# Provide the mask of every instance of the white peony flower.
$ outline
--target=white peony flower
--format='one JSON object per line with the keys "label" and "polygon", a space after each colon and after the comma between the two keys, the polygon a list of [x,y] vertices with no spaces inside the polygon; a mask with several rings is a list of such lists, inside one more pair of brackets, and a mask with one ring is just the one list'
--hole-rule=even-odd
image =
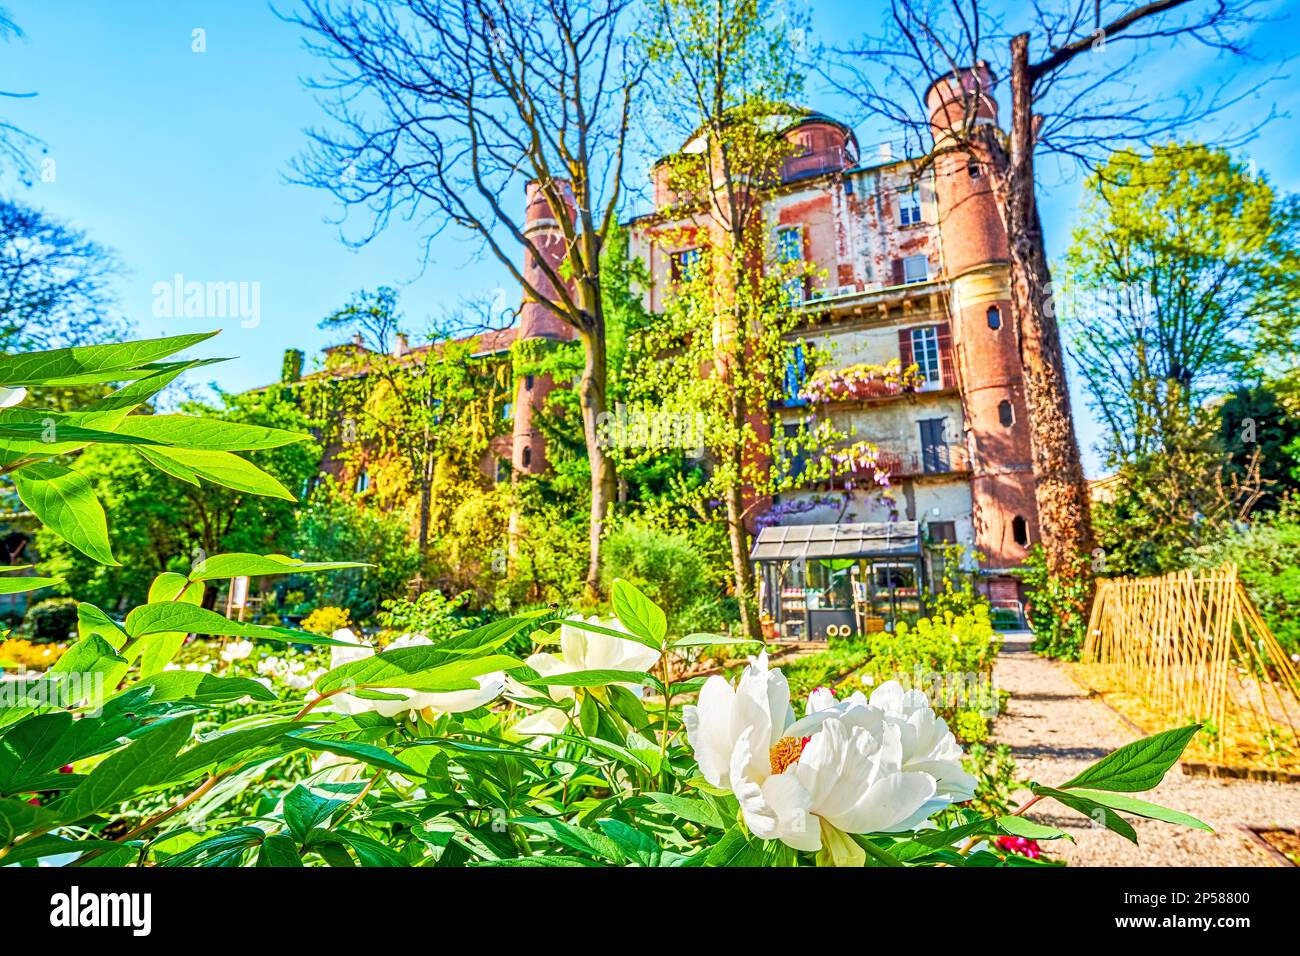
{"label": "white peony flower", "polygon": [[246,640],[237,640],[227,644],[220,650],[220,656],[223,661],[229,663],[249,657],[253,650],[253,642]]}
{"label": "white peony flower", "polygon": [[[473,678],[479,686],[475,689],[445,692],[429,692],[389,688],[377,689],[377,692],[397,698],[380,700],[363,698],[348,694],[339,694],[330,698],[330,703],[342,713],[351,714],[373,711],[387,717],[396,717],[423,711],[429,718],[436,714],[465,712],[485,705],[504,692],[505,676],[501,671]],[[348,663],[375,655],[373,647],[357,644],[356,634],[345,628],[334,632],[333,637],[353,645],[346,647],[335,645],[331,647],[331,670]],[[407,635],[390,642],[387,650],[433,644],[427,637]]]}
{"label": "white peony flower", "polygon": [[[613,670],[647,672],[659,661],[660,651],[638,642],[562,624],[560,631],[561,656],[543,652],[532,654],[525,662],[543,677],[588,670]],[[524,737],[563,733],[568,725],[565,714],[554,708],[546,708],[519,721],[513,729]],[[566,686],[548,686],[547,693],[557,702],[576,698],[575,688]],[[629,632],[616,619],[604,620],[594,616],[585,620],[590,624],[625,633]],[[642,691],[641,685],[621,684],[639,695]],[[518,686],[519,693],[536,694],[534,689]]]}
{"label": "white peony flower", "polygon": [[[828,690],[818,689],[810,697],[806,715],[797,721],[790,704],[788,683],[779,670],[769,670],[765,652],[746,668],[735,687],[722,677],[712,676],[701,689],[697,704],[683,708],[684,723],[703,776],[714,786],[730,789],[737,796],[746,825],[759,838],[777,839],[798,850],[821,851],[836,864],[862,864],[866,854],[846,834],[907,831],[916,827],[952,798],[940,794],[935,774],[907,765],[934,765],[955,794],[959,783],[943,759],[948,750],[930,736],[936,729],[911,711],[894,715],[857,694],[839,703]],[[896,703],[887,683],[881,703]],[[906,697],[900,709],[916,702]]]}
{"label": "white peony flower", "polygon": [[976,778],[965,772],[961,762],[962,750],[944,720],[935,714],[923,692],[915,689],[905,691],[897,681],[889,681],[874,690],[869,701],[869,705],[883,711],[889,721],[900,728],[903,751],[903,769],[910,771],[918,771],[930,774],[936,780],[937,794],[945,802],[963,802],[973,798],[977,784]]}
{"label": "white peony flower", "polygon": [[27,392],[26,387],[19,387],[13,388],[5,386],[0,386],[0,408],[5,408],[14,406],[19,404],[25,399]]}

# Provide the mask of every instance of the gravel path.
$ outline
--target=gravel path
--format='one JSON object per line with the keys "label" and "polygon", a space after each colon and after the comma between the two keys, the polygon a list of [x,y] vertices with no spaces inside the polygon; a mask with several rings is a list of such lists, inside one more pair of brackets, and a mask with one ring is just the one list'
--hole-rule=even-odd
{"label": "gravel path", "polygon": [[[1276,865],[1276,859],[1255,844],[1240,828],[1244,824],[1291,828],[1300,826],[1300,785],[1210,778],[1183,774],[1176,766],[1146,799],[1195,815],[1215,828],[1212,833],[1129,817],[1141,843],[1140,847],[1051,802],[1040,812],[1029,810],[1028,817],[1070,832],[1078,842],[1056,841],[1048,845],[1050,854],[1073,865],[1195,866],[1221,865],[1244,866]],[[1030,652],[1030,633],[1008,633],[994,671],[997,686],[1012,693],[1006,711],[994,724],[994,740],[1011,746],[1018,765],[1020,779],[1057,785],[1136,735],[1111,709],[1082,690],[1058,664]],[[1015,796],[1018,802],[1030,796],[1024,790]]]}

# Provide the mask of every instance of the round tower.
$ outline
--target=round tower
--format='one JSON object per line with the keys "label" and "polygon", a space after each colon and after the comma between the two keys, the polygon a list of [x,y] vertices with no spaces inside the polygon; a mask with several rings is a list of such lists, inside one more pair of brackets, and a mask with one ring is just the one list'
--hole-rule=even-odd
{"label": "round tower", "polygon": [[[534,425],[534,415],[555,385],[550,374],[521,375],[516,383],[514,410],[512,466],[518,473],[537,474],[546,469],[545,441],[542,434]],[[558,274],[565,258],[566,246],[563,232],[542,189],[535,181],[528,184],[524,232],[545,262]],[[519,319],[517,340],[571,341],[576,335],[574,328],[525,292]],[[537,258],[529,251],[525,253],[523,273],[527,282],[544,296],[555,297],[556,289]],[[576,218],[571,186],[566,182],[555,181],[566,208],[570,223]]]}
{"label": "round tower", "polygon": [[[1022,365],[1011,311],[1008,244],[1004,220],[995,197],[989,165],[974,136],[975,147],[938,153],[934,169],[938,217],[945,271],[950,283],[953,341],[972,455],[972,492],[977,549],[987,557],[986,568],[996,580],[996,572],[1019,565],[1039,534]],[[993,95],[995,77],[982,60],[956,77],[949,74],[931,84],[925,95],[936,146],[941,148],[956,126],[964,128],[968,143],[973,126],[988,125],[997,136],[997,107]]]}

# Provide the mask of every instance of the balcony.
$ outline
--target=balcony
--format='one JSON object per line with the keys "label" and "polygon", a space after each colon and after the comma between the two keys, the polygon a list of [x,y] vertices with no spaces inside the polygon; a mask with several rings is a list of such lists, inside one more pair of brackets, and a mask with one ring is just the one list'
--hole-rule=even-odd
{"label": "balcony", "polygon": [[782,164],[781,180],[784,184],[830,172],[837,172],[848,166],[846,152],[843,146],[835,146],[810,151],[800,155],[787,158]]}
{"label": "balcony", "polygon": [[880,466],[887,471],[891,479],[962,473],[971,471],[967,450],[963,444],[942,444],[927,447],[919,452],[880,451],[877,457]]}

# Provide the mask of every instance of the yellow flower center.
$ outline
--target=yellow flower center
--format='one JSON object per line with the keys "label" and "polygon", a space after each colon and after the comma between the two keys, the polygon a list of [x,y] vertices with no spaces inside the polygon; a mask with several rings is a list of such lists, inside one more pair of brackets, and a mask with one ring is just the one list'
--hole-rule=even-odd
{"label": "yellow flower center", "polygon": [[797,738],[793,737],[783,737],[769,749],[769,757],[772,774],[780,774],[793,764],[797,762],[810,737]]}

